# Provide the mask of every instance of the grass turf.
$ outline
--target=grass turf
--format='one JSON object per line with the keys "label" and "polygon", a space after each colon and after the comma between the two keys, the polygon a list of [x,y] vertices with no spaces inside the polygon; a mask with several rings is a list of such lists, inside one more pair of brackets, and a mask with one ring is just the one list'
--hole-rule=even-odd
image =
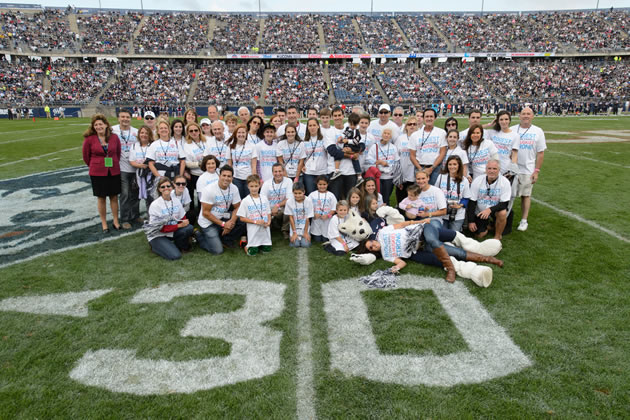
{"label": "grass turf", "polygon": [[[0,418],[31,418],[178,417],[182,418],[239,417],[294,418],[296,409],[297,327],[297,254],[276,235],[271,254],[249,258],[239,249],[214,258],[199,249],[172,264],[149,253],[144,235],[138,234],[41,258],[0,269],[0,298],[110,288],[115,291],[89,303],[90,317],[84,318],[0,312]],[[331,370],[326,317],[322,305],[321,284],[359,276],[390,265],[381,260],[369,267],[358,266],[315,247],[308,250],[316,409],[319,418],[368,418],[391,417],[414,418],[528,418],[554,415],[564,418],[604,417],[624,418],[630,409],[629,379],[630,328],[629,244],[533,202],[528,232],[506,235],[501,255],[507,267],[495,270],[493,286],[483,290],[462,279],[469,290],[534,364],[519,373],[477,384],[449,387],[405,386],[385,384]],[[178,298],[167,304],[128,304],[135,292],[169,282],[223,278],[263,280],[287,284],[284,313],[266,325],[282,333],[280,369],[271,376],[195,393],[147,396],[114,393],[74,382],[67,374],[86,351],[102,348],[134,348],[140,357],[185,360],[229,354],[230,344],[217,338],[180,337],[178,332],[190,317],[235,310],[244,303],[239,295],[208,295]],[[534,197],[630,237],[627,195],[622,188],[629,183],[629,169],[604,163],[628,165],[628,143],[562,144],[550,144]],[[447,354],[468,347],[431,291],[396,290],[363,292],[377,345],[382,354]],[[1,179],[80,164],[81,126],[69,125],[87,120],[36,121],[38,131],[32,131],[32,121],[0,122],[0,164],[74,147],[80,149],[0,167]],[[622,117],[605,120],[576,118],[536,118],[535,123],[547,130],[570,131],[629,129],[630,120]],[[443,279],[441,270],[409,263],[404,272]],[[2,143],[15,139],[29,139],[41,136],[42,140]],[[591,158],[602,162],[579,159],[555,152]],[[521,216],[517,204],[515,222]]]}

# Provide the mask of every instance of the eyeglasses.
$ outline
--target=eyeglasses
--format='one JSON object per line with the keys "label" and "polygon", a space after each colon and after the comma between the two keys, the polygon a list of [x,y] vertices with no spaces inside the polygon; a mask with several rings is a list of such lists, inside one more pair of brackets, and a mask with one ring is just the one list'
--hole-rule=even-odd
{"label": "eyeglasses", "polygon": [[160,186],[159,189],[171,189],[173,188],[172,185],[168,184],[164,184]]}
{"label": "eyeglasses", "polygon": [[200,131],[197,129],[189,129],[188,132],[191,133],[197,133]]}
{"label": "eyeglasses", "polygon": [[401,117],[404,115],[402,114],[393,114],[394,117]]}
{"label": "eyeglasses", "polygon": [[185,182],[175,182],[175,185],[180,186],[185,186],[188,184]]}
{"label": "eyeglasses", "polygon": [[390,111],[382,110],[378,112],[380,113],[378,114],[388,114],[389,112]]}
{"label": "eyeglasses", "polygon": [[145,120],[154,120],[154,117],[148,116],[144,117]]}

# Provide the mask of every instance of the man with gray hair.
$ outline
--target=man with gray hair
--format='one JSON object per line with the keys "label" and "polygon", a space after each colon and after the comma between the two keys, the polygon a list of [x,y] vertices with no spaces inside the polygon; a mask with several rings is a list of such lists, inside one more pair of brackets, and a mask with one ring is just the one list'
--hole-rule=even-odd
{"label": "man with gray hair", "polygon": [[211,126],[213,136],[209,137],[206,142],[207,146],[204,152],[204,156],[209,155],[213,155],[220,161],[220,167],[226,165],[231,158],[230,148],[226,143],[225,131],[221,121],[215,121]]}
{"label": "man with gray hair", "polygon": [[479,238],[487,236],[489,223],[494,222],[495,230],[494,239],[501,240],[506,225],[508,205],[511,197],[511,185],[508,179],[500,174],[500,164],[498,159],[490,159],[486,166],[486,176],[480,176],[474,179],[470,188],[471,197],[467,206],[468,220],[468,229]]}
{"label": "man with gray hair", "polygon": [[242,107],[238,108],[237,114],[239,119],[242,124],[246,124],[249,120],[251,115],[249,109],[245,106],[240,106]]}
{"label": "man with gray hair", "polygon": [[528,216],[531,204],[531,197],[533,186],[537,181],[544,158],[544,151],[547,149],[545,135],[542,129],[532,124],[534,113],[530,107],[526,106],[519,114],[520,123],[510,128],[520,137],[518,153],[518,174],[517,179],[516,196],[521,196],[521,205],[522,213],[521,220],[517,229],[524,232],[528,227]]}

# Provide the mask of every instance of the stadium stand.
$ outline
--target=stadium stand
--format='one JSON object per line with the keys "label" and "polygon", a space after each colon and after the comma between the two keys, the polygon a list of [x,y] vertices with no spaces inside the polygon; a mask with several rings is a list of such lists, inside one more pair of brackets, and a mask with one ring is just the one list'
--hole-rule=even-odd
{"label": "stadium stand", "polygon": [[108,79],[113,73],[112,65],[108,64],[90,64],[74,62],[57,62],[52,65],[49,74],[51,84],[50,90],[46,95],[45,101],[60,104],[87,104],[94,98],[107,83]]}
{"label": "stadium stand", "polygon": [[44,97],[44,91],[42,81],[44,72],[41,68],[41,64],[37,61],[31,63],[25,59],[19,59],[19,58],[9,63],[4,56],[0,60],[0,80],[2,80],[0,87],[0,101],[3,105],[28,104],[39,105],[43,103]]}
{"label": "stadium stand", "polygon": [[255,46],[256,40],[259,33],[259,20],[251,16],[227,15],[220,15],[215,17],[217,24],[214,30],[211,44],[216,53],[220,54],[249,53]]}
{"label": "stadium stand", "polygon": [[415,62],[405,64],[391,63],[377,65],[374,69],[374,73],[387,95],[390,101],[394,103],[426,103],[431,101],[440,96],[437,90],[431,84],[415,71]]}
{"label": "stadium stand", "polygon": [[265,26],[260,47],[259,46],[260,53],[316,53],[319,47],[318,26],[318,18],[314,15],[308,15],[276,15],[268,16],[265,20]]}
{"label": "stadium stand", "polygon": [[406,51],[407,49],[402,36],[391,20],[390,16],[377,16],[373,17],[361,16],[357,16],[356,18],[364,38],[367,44],[374,52],[389,53]]}
{"label": "stadium stand", "polygon": [[270,69],[269,84],[266,94],[265,102],[269,104],[291,104],[325,105],[328,101],[328,88],[324,78],[323,71],[318,63],[291,64],[277,63]]}
{"label": "stadium stand", "polygon": [[353,23],[353,17],[344,15],[334,15],[336,16],[322,15],[320,21],[324,31],[327,52],[332,53],[358,53],[365,52],[362,48],[361,40],[359,36],[356,32]]}
{"label": "stadium stand", "polygon": [[131,39],[130,34],[133,34],[142,17],[140,14],[136,13],[123,14],[115,12],[111,12],[77,16],[77,23],[80,30],[80,51],[84,53],[114,53],[121,52],[126,55],[129,51],[128,46]]}
{"label": "stadium stand", "polygon": [[75,52],[75,42],[77,35],[70,30],[67,14],[64,10],[48,9],[32,14],[19,11],[8,11],[2,13],[2,36],[5,40],[2,45],[10,48],[32,52],[43,51],[58,51]]}
{"label": "stadium stand", "polygon": [[197,72],[197,88],[193,96],[193,103],[234,104],[240,104],[251,103],[259,99],[263,78],[264,68],[260,65],[253,65],[245,63],[227,63],[220,61],[213,61],[209,63],[201,65]]}
{"label": "stadium stand", "polygon": [[410,47],[411,51],[420,52],[446,52],[448,48],[447,44],[433,28],[424,16],[410,15],[400,15],[395,18],[405,33],[410,43]]}
{"label": "stadium stand", "polygon": [[382,101],[382,97],[373,84],[370,72],[367,66],[350,65],[331,64],[328,68],[335,97],[338,103],[362,103],[368,101]]}
{"label": "stadium stand", "polygon": [[209,19],[208,15],[202,14],[175,13],[171,14],[159,14],[148,16],[148,17],[138,36],[134,41],[134,47],[137,53],[155,53],[196,55],[209,48],[208,33],[208,27]]}

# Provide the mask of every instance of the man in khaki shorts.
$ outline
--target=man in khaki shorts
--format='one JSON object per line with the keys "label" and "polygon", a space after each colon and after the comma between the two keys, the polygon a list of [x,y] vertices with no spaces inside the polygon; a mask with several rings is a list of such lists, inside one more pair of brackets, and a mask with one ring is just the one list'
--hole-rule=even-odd
{"label": "man in khaki shorts", "polygon": [[520,138],[518,153],[518,183],[516,189],[516,195],[521,197],[522,218],[517,229],[524,232],[528,227],[528,215],[531,203],[531,197],[533,185],[537,182],[542,164],[544,159],[544,152],[546,149],[546,141],[544,133],[542,129],[532,124],[534,116],[533,110],[529,107],[525,107],[519,114],[520,123],[511,128],[517,133]]}

